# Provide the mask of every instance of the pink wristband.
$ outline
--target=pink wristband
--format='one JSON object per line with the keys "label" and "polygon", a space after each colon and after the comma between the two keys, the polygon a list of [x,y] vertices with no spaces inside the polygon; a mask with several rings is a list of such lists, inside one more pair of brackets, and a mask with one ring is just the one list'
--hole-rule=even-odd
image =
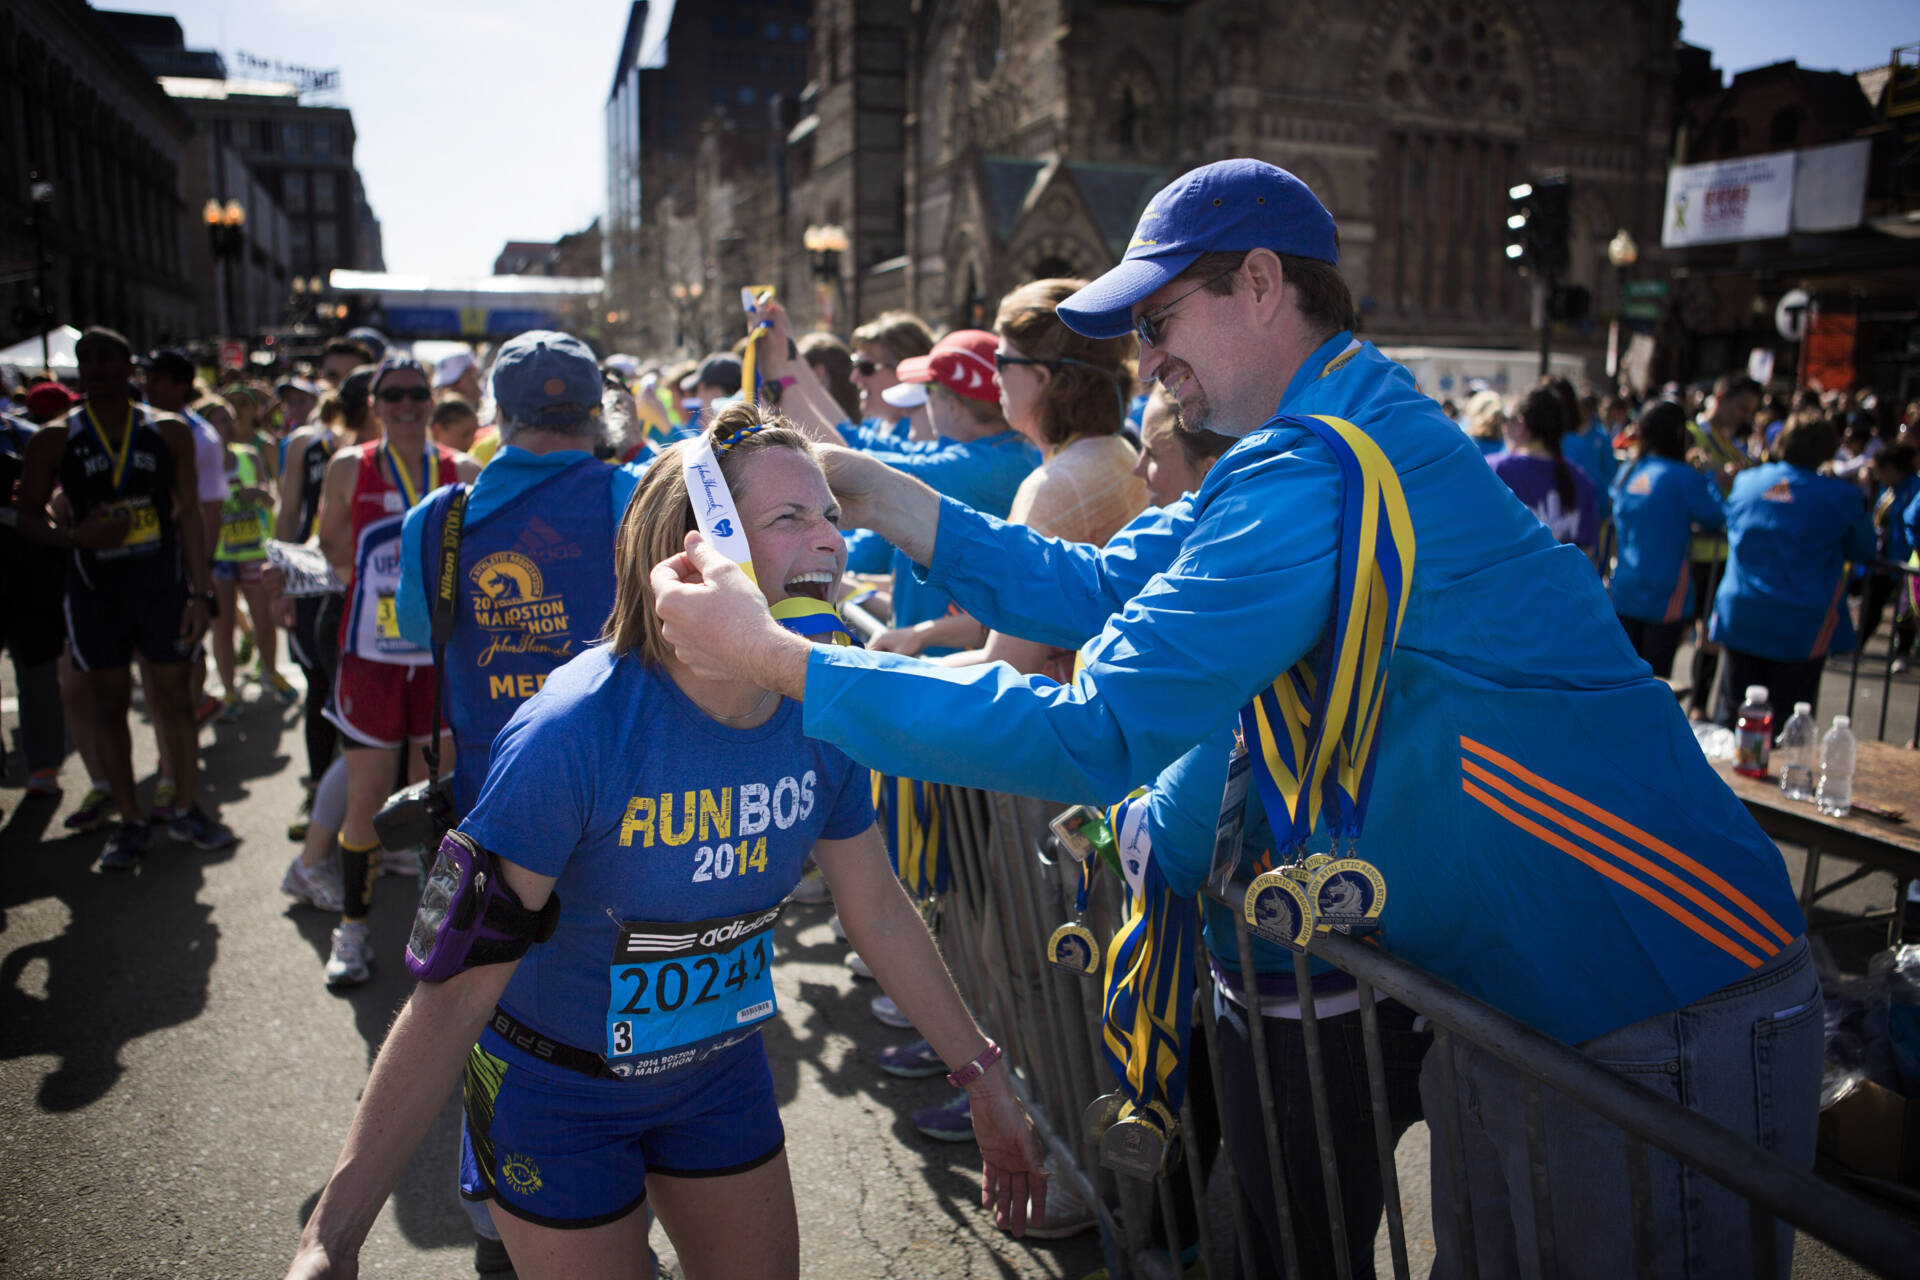
{"label": "pink wristband", "polygon": [[1002,1057],[1002,1048],[989,1038],[987,1047],[982,1053],[957,1070],[947,1075],[946,1079],[950,1086],[957,1088],[964,1088],[978,1079]]}

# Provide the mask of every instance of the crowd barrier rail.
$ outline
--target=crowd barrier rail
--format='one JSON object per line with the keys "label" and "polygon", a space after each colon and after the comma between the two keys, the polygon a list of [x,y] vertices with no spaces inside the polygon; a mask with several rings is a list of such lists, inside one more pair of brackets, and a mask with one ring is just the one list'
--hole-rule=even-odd
{"label": "crowd barrier rail", "polygon": [[[1166,1274],[1234,1275],[1212,1221],[1205,1179],[1178,1172],[1203,1169],[1190,1088],[1181,1110],[1175,1157],[1152,1179],[1103,1168],[1084,1109],[1117,1085],[1100,1054],[1101,982],[1063,972],[1043,959],[1043,944],[1056,924],[1073,919],[1078,868],[1060,853],[1047,824],[1061,806],[1003,794],[944,786],[938,789],[953,880],[936,913],[942,948],[964,997],[1006,1049],[1014,1082],[1048,1150],[1056,1180],[1066,1182],[1094,1212],[1111,1278],[1143,1274],[1136,1263],[1153,1241],[1175,1241],[1176,1194],[1191,1195],[1199,1262],[1182,1265],[1174,1243]],[[1782,1275],[1778,1219],[1883,1275],[1911,1275],[1920,1263],[1920,1234],[1858,1196],[1818,1178],[1372,945],[1338,933],[1321,933],[1310,951],[1357,982],[1366,1080],[1354,1084],[1371,1105],[1374,1145],[1383,1183],[1387,1263],[1400,1280],[1411,1276],[1406,1220],[1395,1162],[1375,992],[1424,1015],[1433,1032],[1432,1063],[1450,1100],[1457,1045],[1474,1045],[1521,1072],[1540,1277],[1554,1280],[1554,1217],[1584,1209],[1551,1203],[1540,1102],[1547,1089],[1617,1126],[1625,1134],[1627,1193],[1637,1278],[1656,1275],[1650,1148],[1662,1151],[1747,1200],[1755,1276]],[[1351,1280],[1319,1029],[1310,1000],[1302,1003],[1300,1022],[1337,1276]],[[1289,1275],[1300,1276],[1257,999],[1244,1008],[1265,1131],[1265,1154]],[[1448,1168],[1431,1171],[1452,1186],[1457,1275],[1479,1275],[1457,1104],[1425,1120],[1450,1140]],[[1216,1107],[1223,1096],[1211,974],[1199,947],[1194,1040],[1204,1039]],[[1230,1144],[1221,1142],[1214,1177],[1223,1178],[1237,1259],[1261,1257],[1240,1199]],[[1121,920],[1119,877],[1098,874],[1083,921],[1105,945]],[[1234,910],[1243,973],[1252,969],[1252,937],[1237,908],[1248,886],[1236,882],[1221,899]],[[1261,1260],[1240,1274],[1272,1274],[1272,1260]],[[1300,955],[1295,969],[1305,987],[1308,959]]]}

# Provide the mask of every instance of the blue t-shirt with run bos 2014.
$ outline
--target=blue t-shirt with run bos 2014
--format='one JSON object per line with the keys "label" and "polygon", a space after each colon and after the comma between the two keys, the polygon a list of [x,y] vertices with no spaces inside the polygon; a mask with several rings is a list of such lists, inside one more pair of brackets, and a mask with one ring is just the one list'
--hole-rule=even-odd
{"label": "blue t-shirt with run bos 2014", "polygon": [[749,1036],[775,1011],[771,972],[775,910],[791,891],[816,840],[856,836],[874,823],[867,772],[834,747],[803,737],[799,705],[786,701],[763,726],[733,729],[705,715],[665,674],[595,646],[556,669],[499,734],[480,798],[460,829],[494,853],[555,880],[562,907],[555,934],[523,957],[500,1002],[503,1008],[551,1038],[604,1055],[616,1074],[650,1079],[690,1066]]}

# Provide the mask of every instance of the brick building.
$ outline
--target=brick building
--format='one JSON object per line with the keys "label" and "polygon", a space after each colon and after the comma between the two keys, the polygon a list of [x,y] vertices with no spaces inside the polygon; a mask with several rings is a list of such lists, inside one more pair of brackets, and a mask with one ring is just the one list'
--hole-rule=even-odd
{"label": "brick building", "polygon": [[81,0],[52,0],[23,4],[0,1],[0,346],[27,336],[36,326],[15,320],[16,309],[31,308],[36,250],[30,223],[30,173],[51,184],[51,201],[42,208],[49,299],[56,323],[109,325],[121,330],[138,346],[183,339],[199,330],[187,259],[189,234],[197,230],[197,212],[185,207],[182,173],[194,126]]}
{"label": "brick building", "polygon": [[[783,245],[789,294],[808,277],[803,228],[828,221],[846,227],[850,240],[836,285],[855,319],[901,304],[945,325],[977,322],[1007,288],[1040,274],[1095,274],[1117,259],[1143,202],[1164,182],[1193,165],[1230,156],[1259,156],[1294,171],[1315,189],[1340,222],[1343,269],[1361,306],[1365,331],[1377,341],[1511,347],[1532,345],[1532,287],[1507,269],[1503,254],[1507,187],[1535,172],[1564,168],[1574,182],[1571,282],[1588,286],[1600,316],[1614,307],[1615,282],[1605,245],[1622,226],[1657,260],[1661,178],[1671,139],[1677,20],[1675,1],[1528,0],[1198,0],[1183,4],[1109,4],[1060,0],[817,0],[809,113],[793,129],[791,201]],[[1598,359],[1605,332],[1590,321],[1557,339]]]}

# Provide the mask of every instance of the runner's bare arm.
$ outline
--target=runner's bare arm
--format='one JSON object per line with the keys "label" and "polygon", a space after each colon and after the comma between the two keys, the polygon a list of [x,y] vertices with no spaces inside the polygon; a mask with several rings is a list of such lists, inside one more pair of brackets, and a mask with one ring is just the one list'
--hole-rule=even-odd
{"label": "runner's bare arm", "polygon": [[358,453],[343,450],[334,454],[327,467],[323,483],[318,522],[319,545],[337,575],[345,582],[352,577],[354,553],[352,519],[352,493],[359,463]]}
{"label": "runner's bare arm", "polygon": [[[468,1054],[517,966],[517,961],[471,968],[441,983],[419,983],[379,1051],[336,1166],[302,1234],[300,1247],[287,1275],[305,1277],[349,1273],[366,1236],[416,1147],[432,1124],[458,1080]],[[537,910],[550,895],[554,881],[502,859],[501,875],[529,907]]]}
{"label": "runner's bare arm", "polygon": [[296,540],[298,521],[303,500],[305,483],[305,468],[301,460],[315,428],[303,427],[289,435],[286,453],[289,463],[279,478],[279,505],[275,521],[274,537],[278,540],[288,542]]}
{"label": "runner's bare arm", "polygon": [[[989,1041],[963,1003],[921,917],[893,872],[877,825],[850,839],[816,841],[813,855],[829,883],[850,943],[870,966],[878,980],[950,1069],[958,1070],[987,1050]],[[983,1201],[995,1209],[997,1224],[1021,1236],[1030,1217],[1044,1219],[1046,1187],[1043,1151],[1009,1085],[1005,1068],[990,1068],[967,1086],[983,1163]]]}
{"label": "runner's bare arm", "polygon": [[68,531],[53,516],[49,503],[56,485],[58,465],[66,444],[67,428],[63,425],[48,425],[37,432],[28,443],[15,498],[19,531],[34,541],[65,548],[70,542]]}

